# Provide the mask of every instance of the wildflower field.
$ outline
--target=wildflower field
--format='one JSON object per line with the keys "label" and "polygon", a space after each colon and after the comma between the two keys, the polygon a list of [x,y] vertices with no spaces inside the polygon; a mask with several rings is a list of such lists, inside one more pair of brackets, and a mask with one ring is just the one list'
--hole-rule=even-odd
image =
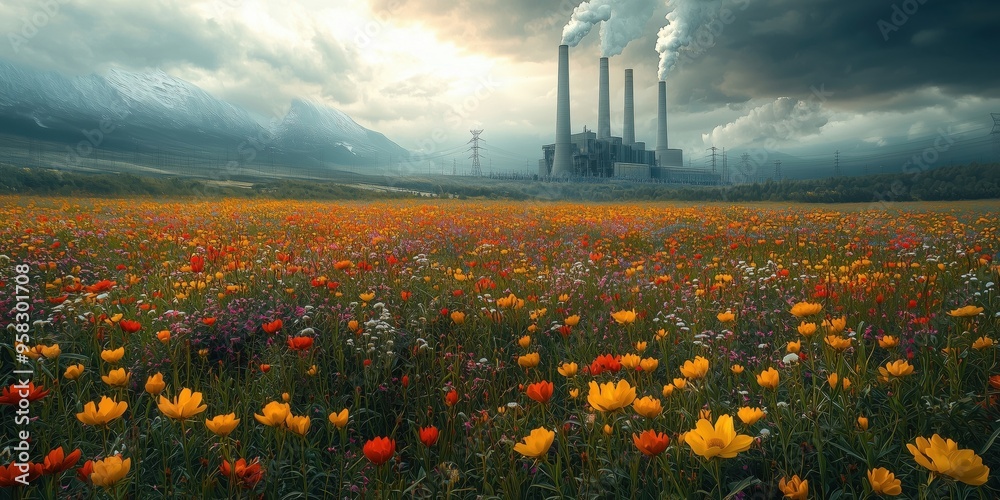
{"label": "wildflower field", "polygon": [[1000,383],[997,203],[825,206],[510,203],[453,201],[321,203],[240,200],[164,201],[0,197],[0,358],[2,362],[0,494],[10,498],[782,498],[997,498],[1000,494]]}

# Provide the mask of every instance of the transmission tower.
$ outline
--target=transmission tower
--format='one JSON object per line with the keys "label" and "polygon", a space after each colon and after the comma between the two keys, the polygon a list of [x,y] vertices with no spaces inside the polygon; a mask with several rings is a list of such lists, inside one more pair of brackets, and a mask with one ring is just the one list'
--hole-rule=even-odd
{"label": "transmission tower", "polygon": [[470,149],[473,154],[469,157],[473,160],[472,167],[472,176],[478,177],[482,176],[482,172],[480,160],[480,150],[482,149],[478,142],[481,140],[480,135],[483,131],[483,129],[476,130],[470,130],[472,137],[469,142],[473,145]]}
{"label": "transmission tower", "polygon": [[711,151],[711,163],[712,171],[713,175],[716,171],[717,159],[717,152],[718,148],[714,146],[713,146],[706,151]]}
{"label": "transmission tower", "polygon": [[729,170],[727,158],[727,154],[724,147],[723,149],[722,158],[722,182],[728,185],[729,181]]}
{"label": "transmission tower", "polygon": [[749,153],[743,153],[741,156],[741,162],[743,175],[745,176],[749,175],[750,170],[749,167]]}
{"label": "transmission tower", "polygon": [[455,159],[453,159],[453,169],[452,174],[453,176],[457,175],[457,160]]}
{"label": "transmission tower", "polygon": [[991,136],[993,140],[993,147],[994,157],[996,160],[1000,160],[1000,113],[991,113],[991,118],[993,119],[994,123],[991,133]]}
{"label": "transmission tower", "polygon": [[774,163],[775,167],[774,174],[774,180],[776,181],[780,181],[781,179],[781,160],[775,160]]}
{"label": "transmission tower", "polygon": [[840,176],[841,174],[840,163],[840,153],[838,149],[835,153],[834,175],[836,176]]}

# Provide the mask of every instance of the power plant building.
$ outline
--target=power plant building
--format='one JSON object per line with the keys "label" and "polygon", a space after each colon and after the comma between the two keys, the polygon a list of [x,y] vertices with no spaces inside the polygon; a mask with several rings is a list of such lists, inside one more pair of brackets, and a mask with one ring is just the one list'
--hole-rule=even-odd
{"label": "power plant building", "polygon": [[683,150],[669,148],[667,142],[666,85],[662,80],[658,87],[658,119],[656,150],[648,151],[644,142],[635,142],[633,76],[632,69],[625,69],[623,138],[611,135],[610,116],[609,66],[608,58],[600,58],[598,109],[598,124],[596,132],[585,129],[581,133],[571,134],[570,112],[568,45],[559,45],[557,101],[556,143],[543,146],[543,158],[538,161],[538,176],[544,178],[615,178],[701,184],[718,184],[719,176],[699,169],[683,168]]}

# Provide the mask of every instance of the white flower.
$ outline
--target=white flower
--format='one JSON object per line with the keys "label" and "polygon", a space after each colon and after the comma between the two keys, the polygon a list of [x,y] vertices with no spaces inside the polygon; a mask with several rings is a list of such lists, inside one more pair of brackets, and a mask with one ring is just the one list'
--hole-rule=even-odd
{"label": "white flower", "polygon": [[784,364],[794,364],[798,363],[799,359],[799,358],[798,354],[794,353],[789,353],[782,360]]}

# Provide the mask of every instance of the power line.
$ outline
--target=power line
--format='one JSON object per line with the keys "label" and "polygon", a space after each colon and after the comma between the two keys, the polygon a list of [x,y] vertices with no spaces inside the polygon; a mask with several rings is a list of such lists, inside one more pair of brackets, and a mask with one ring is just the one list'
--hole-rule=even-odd
{"label": "power line", "polygon": [[482,176],[482,171],[480,161],[480,149],[482,149],[478,142],[481,141],[480,134],[485,130],[481,129],[471,130],[472,135],[472,139],[468,142],[474,145],[470,148],[473,154],[469,157],[473,160],[472,169],[472,176],[478,177]]}

